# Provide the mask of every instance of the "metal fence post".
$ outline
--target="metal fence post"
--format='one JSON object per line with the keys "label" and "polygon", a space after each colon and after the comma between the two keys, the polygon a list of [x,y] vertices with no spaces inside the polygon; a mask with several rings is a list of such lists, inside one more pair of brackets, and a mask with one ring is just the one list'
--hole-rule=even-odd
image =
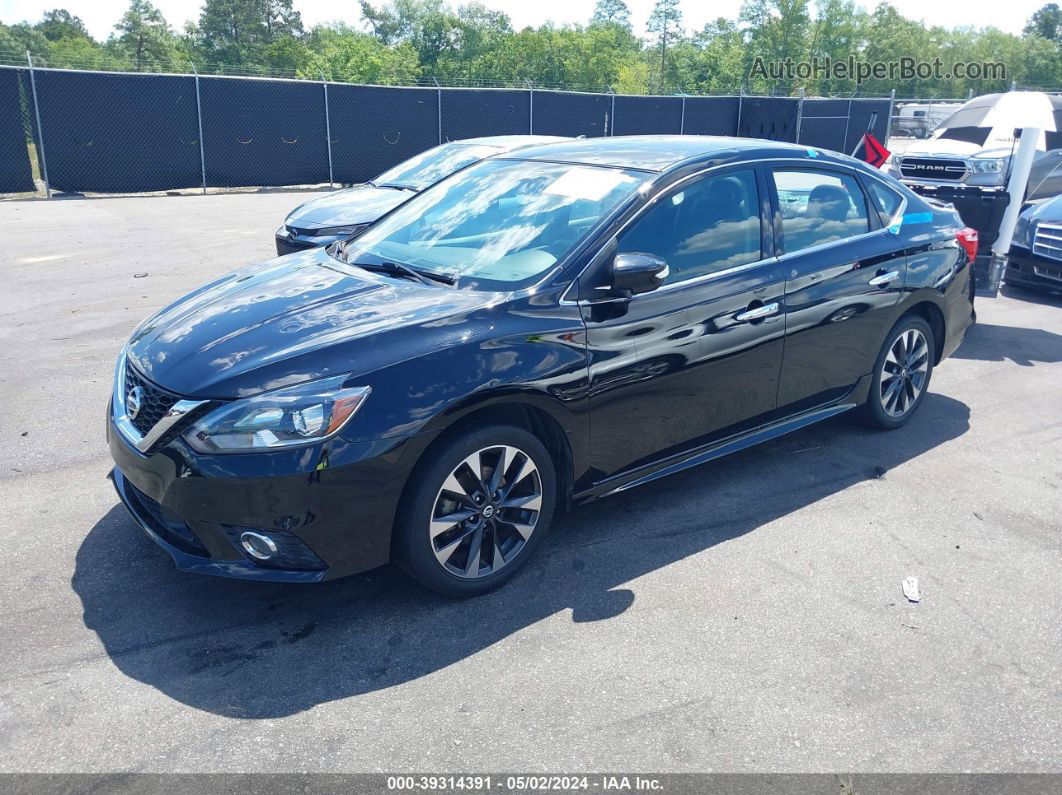
{"label": "metal fence post", "polygon": [[329,183],[330,187],[334,187],[333,172],[332,142],[330,132],[330,119],[328,93],[328,84],[322,72],[322,78],[324,93],[324,105],[326,125],[326,136],[328,165]]}
{"label": "metal fence post", "polygon": [[437,118],[438,140],[439,145],[443,144],[442,123],[441,87],[437,79],[433,76],[433,82],[435,83],[437,91]]}
{"label": "metal fence post", "polygon": [[534,134],[533,113],[534,115],[534,103],[533,94],[534,92],[533,85],[530,80],[525,78],[525,82],[529,91],[529,134]]}
{"label": "metal fence post", "polygon": [[891,131],[893,116],[895,109],[896,90],[893,88],[890,94],[890,103],[889,112],[885,134],[885,145],[887,146],[891,135]]}
{"label": "metal fence post", "polygon": [[199,138],[199,144],[201,164],[202,191],[204,195],[207,193],[207,186],[205,164],[205,152],[204,145],[200,94],[199,81],[199,75],[193,63],[192,67],[195,78],[196,101],[197,107],[197,118]]}
{"label": "metal fence post", "polygon": [[849,102],[846,120],[845,131],[843,141],[844,150],[847,152],[847,143],[850,125],[852,110],[852,106],[854,98],[854,92],[849,98]]}
{"label": "metal fence post", "polygon": [[803,86],[799,88],[797,113],[795,137],[795,143],[799,144],[802,122],[803,108],[805,97],[805,90]]}
{"label": "metal fence post", "polygon": [[681,105],[680,128],[680,135],[684,134],[685,111],[686,109],[686,97],[684,94],[681,99],[682,100]]}
{"label": "metal fence post", "polygon": [[608,131],[609,136],[614,136],[615,132],[615,94],[610,85],[611,103],[610,118],[609,133]]}
{"label": "metal fence post", "polygon": [[50,183],[47,169],[43,131],[40,117],[38,99],[35,84],[35,73],[31,55],[28,49],[26,55],[29,68],[31,83],[31,89],[33,96],[34,108],[37,130],[37,143],[39,147],[38,157],[45,186],[46,194],[46,198],[51,199]]}
{"label": "metal fence post", "polygon": [[736,122],[735,133],[734,132],[735,137],[740,136],[741,130],[741,117],[744,93],[744,89],[742,86],[739,90],[738,100],[739,99]]}

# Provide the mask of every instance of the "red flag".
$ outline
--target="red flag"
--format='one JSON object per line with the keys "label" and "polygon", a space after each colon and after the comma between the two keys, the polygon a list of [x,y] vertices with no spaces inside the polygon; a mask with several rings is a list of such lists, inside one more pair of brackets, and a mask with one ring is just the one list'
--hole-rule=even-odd
{"label": "red flag", "polygon": [[876,168],[881,168],[885,163],[890,153],[875,137],[872,133],[866,132],[853,152],[852,156],[862,160]]}

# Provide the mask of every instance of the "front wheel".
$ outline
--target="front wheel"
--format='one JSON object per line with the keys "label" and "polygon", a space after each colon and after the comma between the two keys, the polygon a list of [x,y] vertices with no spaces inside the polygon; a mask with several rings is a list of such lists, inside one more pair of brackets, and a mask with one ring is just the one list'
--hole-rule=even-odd
{"label": "front wheel", "polygon": [[448,596],[463,597],[479,595],[500,586],[522,568],[546,535],[556,502],[556,471],[547,449],[536,436],[517,426],[483,425],[457,432],[429,451],[414,472],[396,519],[395,557],[400,566],[423,585]]}
{"label": "front wheel", "polygon": [[935,354],[935,342],[933,332],[925,320],[917,316],[904,316],[890,331],[874,365],[874,376],[867,399],[863,407],[863,417],[871,426],[893,430],[903,425],[911,418],[923,399],[931,379]]}

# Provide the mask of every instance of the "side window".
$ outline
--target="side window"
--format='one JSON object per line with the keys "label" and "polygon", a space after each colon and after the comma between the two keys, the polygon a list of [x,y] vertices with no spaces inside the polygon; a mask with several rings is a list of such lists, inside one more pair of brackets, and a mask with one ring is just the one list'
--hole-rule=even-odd
{"label": "side window", "polygon": [[652,208],[621,235],[618,241],[618,251],[626,253],[649,253],[668,262],[670,273],[667,282],[672,283],[758,261],[761,257],[761,237],[759,204],[755,173],[749,169],[706,178],[660,197]]}
{"label": "side window", "polygon": [[883,225],[888,225],[900,207],[903,198],[899,194],[874,179],[863,179],[873,205],[878,212]]}
{"label": "side window", "polygon": [[773,174],[781,212],[784,250],[790,252],[869,232],[869,224],[866,204],[863,193],[854,177],[834,172],[817,171],[809,169],[775,170]]}

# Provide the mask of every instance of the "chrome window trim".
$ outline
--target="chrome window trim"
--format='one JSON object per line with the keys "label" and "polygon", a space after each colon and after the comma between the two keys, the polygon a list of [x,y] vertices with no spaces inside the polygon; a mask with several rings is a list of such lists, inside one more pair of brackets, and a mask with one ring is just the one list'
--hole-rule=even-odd
{"label": "chrome window trim", "polygon": [[127,365],[127,355],[124,348],[116,363],[112,399],[112,415],[114,424],[123,437],[139,451],[145,453],[181,419],[191,411],[209,402],[204,400],[179,400],[170,409],[150,430],[147,434],[141,434],[127,415],[125,387],[125,372]]}
{"label": "chrome window trim", "polygon": [[[857,179],[862,172],[843,163],[827,162],[820,164],[810,158],[788,157],[745,160],[711,166],[691,174],[660,189],[601,246],[563,292],[559,304],[566,306],[580,306],[606,303],[619,300],[630,301],[666,290],[708,281],[754,267],[782,262],[792,256],[820,250],[841,243],[861,240],[890,231],[889,227],[902,217],[908,203],[908,198],[901,193],[901,204],[887,226],[792,252],[784,252],[781,256],[764,258],[755,262],[716,272],[701,275],[685,280],[664,285],[650,292],[628,298],[590,299],[569,299],[569,292],[574,288],[600,252],[618,238],[628,226],[639,219],[665,193],[677,186],[715,170],[747,165],[771,168],[772,163],[797,163],[811,169],[824,165],[827,169],[836,168]],[[878,177],[869,174],[871,179],[876,179],[893,192],[898,192]]]}

